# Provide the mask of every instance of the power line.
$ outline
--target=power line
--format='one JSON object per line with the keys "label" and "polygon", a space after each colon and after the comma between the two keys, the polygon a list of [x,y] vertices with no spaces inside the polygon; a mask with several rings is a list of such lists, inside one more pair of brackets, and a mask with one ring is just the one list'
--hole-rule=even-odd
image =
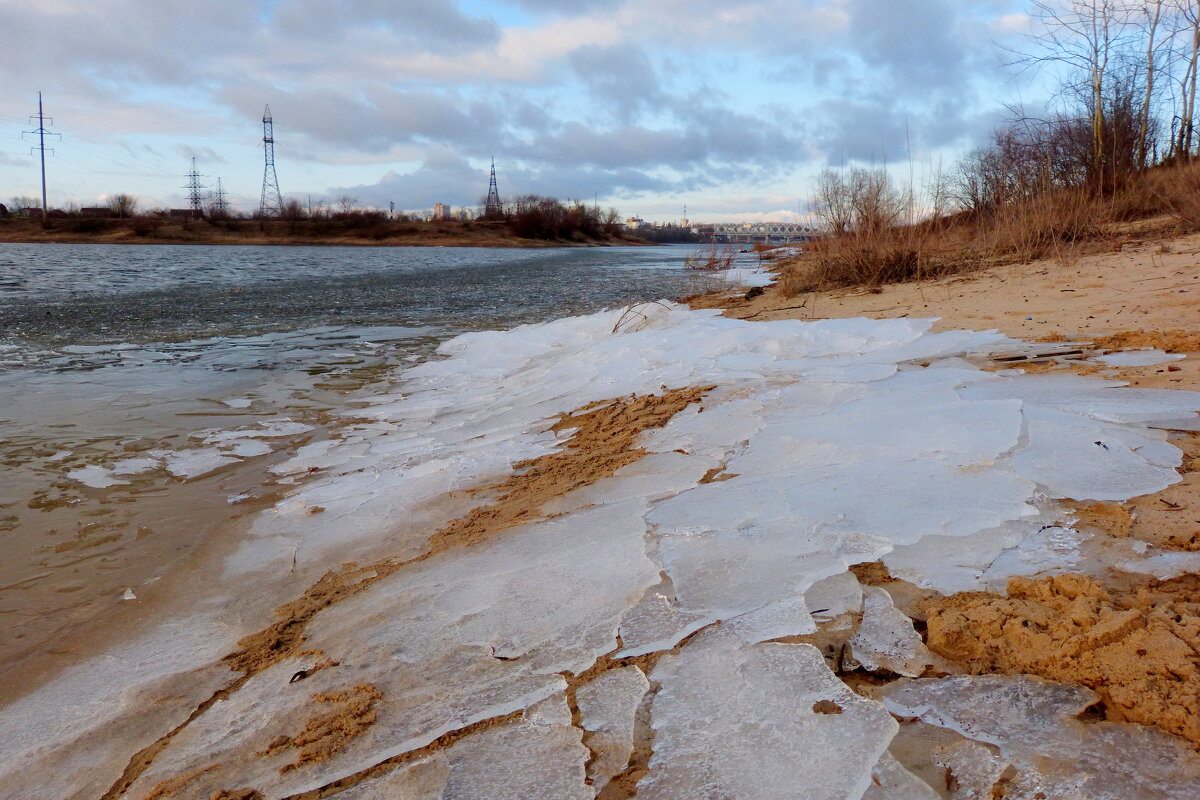
{"label": "power line", "polygon": [[281,216],[283,211],[283,204],[275,167],[273,125],[273,119],[268,105],[266,105],[263,118],[264,168],[264,174],[259,212],[261,217],[274,216]]}
{"label": "power line", "polygon": [[[38,97],[38,108],[37,121],[38,127],[32,131],[22,131],[23,135],[26,133],[39,135],[39,144],[31,148],[31,155],[34,149],[40,150],[42,193],[42,219],[43,225],[48,224],[48,218],[45,157],[46,153],[45,140],[46,135],[56,136],[61,140],[61,134],[47,131],[45,127],[47,121],[43,111],[42,94],[39,90]],[[49,124],[53,125],[53,119],[50,117]],[[31,115],[29,124],[33,124],[33,119]]]}

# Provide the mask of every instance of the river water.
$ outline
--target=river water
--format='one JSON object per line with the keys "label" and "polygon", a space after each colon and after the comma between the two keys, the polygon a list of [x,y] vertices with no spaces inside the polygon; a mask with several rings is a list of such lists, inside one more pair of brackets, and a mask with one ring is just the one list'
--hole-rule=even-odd
{"label": "river water", "polygon": [[270,467],[326,436],[405,366],[432,356],[439,343],[465,331],[495,329],[716,288],[713,277],[683,270],[687,247],[641,247],[529,250],[466,248],[350,248],[38,245],[0,245],[0,540],[0,676],[30,655],[74,640],[75,634],[164,576],[238,520],[266,507],[304,477],[275,475]]}

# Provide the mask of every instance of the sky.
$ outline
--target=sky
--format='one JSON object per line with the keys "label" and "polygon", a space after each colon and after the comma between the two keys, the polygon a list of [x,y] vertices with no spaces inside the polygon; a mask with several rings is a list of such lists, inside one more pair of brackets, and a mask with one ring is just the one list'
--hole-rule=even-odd
{"label": "sky", "polygon": [[206,186],[220,184],[239,211],[257,210],[263,177],[262,115],[269,103],[274,121],[278,181],[284,196],[315,204],[349,197],[362,207],[477,206],[486,193],[490,161],[494,157],[501,196],[540,194],[592,202],[651,220],[723,220],[794,219],[805,212],[815,177],[824,167],[885,164],[899,179],[915,182],[986,140],[1006,104],[1019,101],[1029,78],[1005,68],[1003,47],[1027,29],[1022,0],[304,0],[0,0],[0,203],[14,196],[40,196],[40,164],[30,150],[39,89],[53,123],[47,170],[51,206],[101,204],[109,194],[132,193],[142,208],[183,207],[192,156]]}

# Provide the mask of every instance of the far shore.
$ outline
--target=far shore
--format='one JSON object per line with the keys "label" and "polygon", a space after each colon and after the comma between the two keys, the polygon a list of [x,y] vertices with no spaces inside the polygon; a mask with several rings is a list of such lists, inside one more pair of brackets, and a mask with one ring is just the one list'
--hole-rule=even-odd
{"label": "far shore", "polygon": [[624,233],[594,237],[578,234],[569,238],[543,239],[525,238],[514,235],[503,221],[436,221],[426,222],[348,219],[278,220],[219,220],[134,217],[121,219],[52,218],[46,228],[36,219],[0,219],[0,243],[111,244],[134,245],[209,245],[394,247],[398,246],[539,248],[617,246],[636,246],[653,244],[644,239]]}

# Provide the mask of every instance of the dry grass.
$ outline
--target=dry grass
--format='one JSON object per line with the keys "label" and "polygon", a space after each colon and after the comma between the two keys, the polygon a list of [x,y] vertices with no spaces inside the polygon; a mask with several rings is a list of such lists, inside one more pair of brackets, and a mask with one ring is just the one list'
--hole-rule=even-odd
{"label": "dry grass", "polygon": [[726,270],[732,267],[739,251],[735,245],[711,243],[698,249],[684,260],[684,267],[689,270],[713,272]]}
{"label": "dry grass", "polygon": [[1080,189],[1055,191],[984,214],[966,212],[921,223],[821,239],[810,244],[804,253],[790,263],[778,285],[785,296],[832,288],[858,286],[877,287],[885,284],[937,278],[999,264],[1020,263],[1049,258],[1068,265],[1087,252],[1119,246],[1121,234],[1115,229],[1126,223],[1167,215],[1183,230],[1200,229],[1200,163],[1148,170],[1130,178],[1116,190],[1101,194]]}

